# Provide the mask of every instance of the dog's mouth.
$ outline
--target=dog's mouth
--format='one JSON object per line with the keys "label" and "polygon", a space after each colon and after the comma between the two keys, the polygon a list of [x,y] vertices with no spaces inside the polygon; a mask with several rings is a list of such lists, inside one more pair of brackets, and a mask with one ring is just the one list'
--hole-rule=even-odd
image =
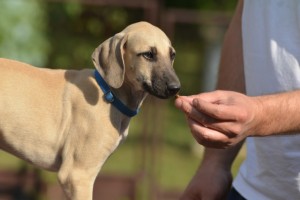
{"label": "dog's mouth", "polygon": [[164,83],[160,81],[155,81],[150,85],[149,83],[145,82],[143,82],[143,87],[145,91],[152,95],[157,97],[161,99],[166,99],[176,95],[179,92],[180,88],[180,83],[176,82]]}

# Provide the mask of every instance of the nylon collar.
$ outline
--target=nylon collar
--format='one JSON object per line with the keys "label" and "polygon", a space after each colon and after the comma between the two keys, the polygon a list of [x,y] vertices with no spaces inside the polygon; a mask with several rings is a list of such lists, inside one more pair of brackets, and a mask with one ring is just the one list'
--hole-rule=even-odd
{"label": "nylon collar", "polygon": [[131,117],[135,116],[138,112],[140,110],[132,110],[122,103],[111,91],[109,86],[102,77],[96,69],[94,72],[95,79],[102,90],[103,91],[105,100],[115,106],[120,112],[129,117]]}

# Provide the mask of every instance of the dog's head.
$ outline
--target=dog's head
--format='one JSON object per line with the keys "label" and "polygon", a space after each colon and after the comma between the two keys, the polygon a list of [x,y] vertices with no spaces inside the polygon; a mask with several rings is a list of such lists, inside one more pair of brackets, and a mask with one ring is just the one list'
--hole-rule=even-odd
{"label": "dog's head", "polygon": [[173,68],[173,64],[175,57],[175,51],[166,35],[158,28],[146,22],[139,22],[126,27],[123,31],[117,34],[105,41],[96,48],[92,56],[93,61],[96,68],[104,79],[112,88],[120,88],[124,83],[128,84],[137,91],[145,91],[159,98],[167,98],[176,94],[180,88],[180,83]]}

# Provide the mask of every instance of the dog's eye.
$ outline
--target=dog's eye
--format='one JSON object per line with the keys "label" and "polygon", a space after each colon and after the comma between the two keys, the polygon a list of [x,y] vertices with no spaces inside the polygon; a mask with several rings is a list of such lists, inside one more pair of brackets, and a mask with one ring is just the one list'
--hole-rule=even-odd
{"label": "dog's eye", "polygon": [[174,52],[172,52],[170,56],[172,61],[175,59],[176,53]]}
{"label": "dog's eye", "polygon": [[153,52],[149,51],[150,52],[145,52],[141,54],[143,57],[149,60],[153,60],[154,59],[154,55]]}

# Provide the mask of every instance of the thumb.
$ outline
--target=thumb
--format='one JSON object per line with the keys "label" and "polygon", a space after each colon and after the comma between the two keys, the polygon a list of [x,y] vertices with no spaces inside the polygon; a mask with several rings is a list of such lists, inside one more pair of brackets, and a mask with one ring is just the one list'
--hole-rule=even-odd
{"label": "thumb", "polygon": [[180,98],[176,98],[174,104],[176,108],[180,109],[182,106],[183,102],[181,98],[179,97]]}

